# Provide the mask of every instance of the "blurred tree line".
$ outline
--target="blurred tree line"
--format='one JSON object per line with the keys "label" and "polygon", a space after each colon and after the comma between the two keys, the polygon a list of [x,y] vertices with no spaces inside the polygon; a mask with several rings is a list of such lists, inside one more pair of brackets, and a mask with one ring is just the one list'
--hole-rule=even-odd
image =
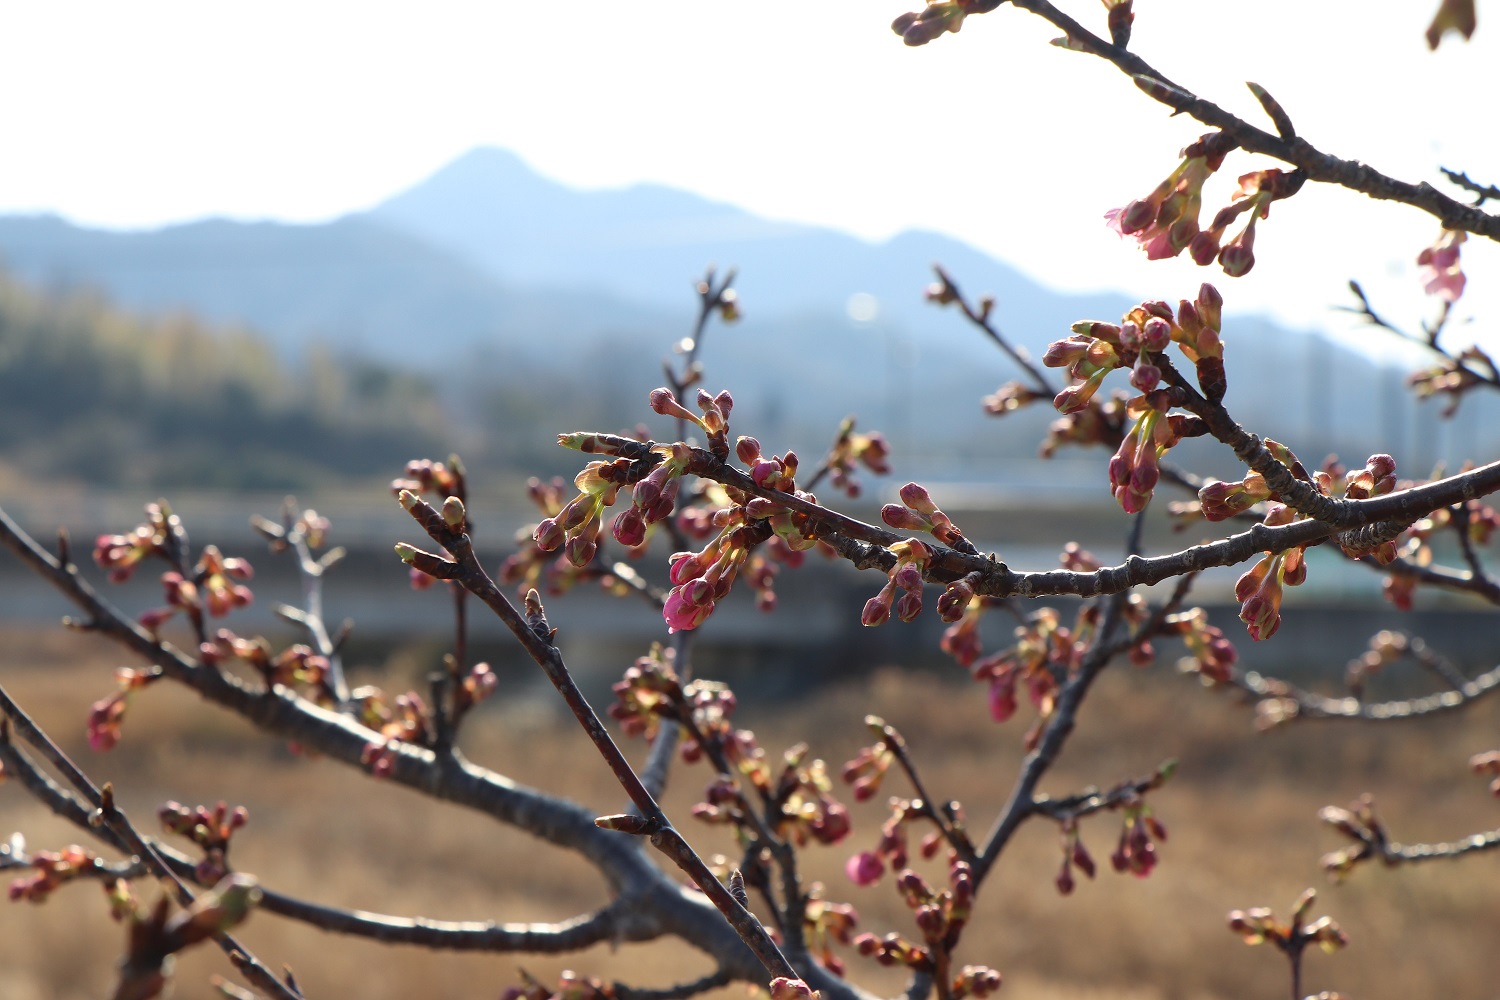
{"label": "blurred tree line", "polygon": [[129,314],[91,292],[39,293],[0,273],[0,464],[31,478],[93,485],[254,489],[299,489],[319,479],[388,476],[411,456],[442,448],[450,428],[432,381],[391,368],[342,357],[314,344],[295,365],[280,359],[264,339],[246,330],[214,328],[183,312],[151,319]]}

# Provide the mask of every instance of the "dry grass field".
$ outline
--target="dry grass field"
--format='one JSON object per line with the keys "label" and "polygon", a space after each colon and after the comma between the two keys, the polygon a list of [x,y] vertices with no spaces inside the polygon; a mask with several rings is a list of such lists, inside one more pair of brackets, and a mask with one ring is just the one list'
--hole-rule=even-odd
{"label": "dry grass field", "polygon": [[[1052,886],[1059,855],[1055,829],[1037,823],[1022,832],[988,884],[961,957],[1000,968],[1009,997],[1190,1000],[1286,996],[1284,962],[1265,948],[1247,948],[1225,929],[1224,914],[1232,908],[1268,904],[1283,914],[1302,888],[1320,886],[1315,912],[1335,915],[1353,940],[1344,953],[1308,957],[1308,992],[1336,988],[1355,998],[1497,996],[1500,856],[1396,870],[1361,869],[1345,885],[1327,885],[1316,862],[1338,842],[1314,820],[1317,809],[1370,791],[1398,839],[1440,839],[1497,826],[1497,804],[1464,766],[1469,754],[1500,745],[1500,703],[1480,704],[1459,717],[1376,728],[1319,722],[1256,736],[1248,708],[1161,667],[1116,669],[1100,682],[1046,791],[1064,793],[1150,770],[1168,756],[1181,760],[1179,775],[1152,799],[1171,832],[1158,870],[1143,881],[1106,870],[1065,899]],[[270,886],[327,903],[396,914],[455,919],[555,919],[591,908],[603,899],[601,880],[572,857],[449,806],[435,804],[331,762],[305,759],[189,696],[160,684],[136,699],[119,750],[92,754],[81,739],[88,704],[111,689],[115,652],[87,636],[20,632],[0,636],[0,682],[68,747],[96,780],[112,780],[143,827],[162,801],[243,803],[252,819],[235,840],[234,861]],[[742,720],[774,752],[801,738],[836,767],[859,746],[865,712],[880,713],[907,735],[935,793],[961,798],[974,826],[985,827],[1013,780],[1024,723],[994,726],[976,688],[887,669],[795,704],[745,707]],[[375,946],[260,915],[240,935],[272,967],[289,964],[314,998],[494,998],[524,968],[543,976],[565,967],[660,987],[708,970],[702,956],[670,946],[608,948],[557,959],[446,954]],[[123,938],[96,886],[75,884],[42,905],[6,903],[0,911],[0,996],[8,1000],[93,1000],[106,995]],[[471,720],[463,746],[473,760],[612,812],[623,799],[569,720],[534,694],[508,700],[501,693]],[[857,832],[843,846],[818,850],[809,867],[834,897],[856,904],[864,930],[908,929],[909,922],[889,883],[857,889],[841,873],[847,854],[874,843],[881,808],[856,806]],[[10,784],[0,787],[0,836],[21,829],[33,848],[55,848],[84,839]],[[217,949],[201,948],[178,962],[175,997],[210,997],[209,975],[229,971]],[[707,779],[701,767],[679,769],[668,797],[668,812],[683,817]],[[1118,821],[1107,814],[1084,822],[1084,839],[1101,863],[1112,849]],[[371,669],[395,688],[421,670],[410,651],[396,650]],[[860,981],[890,993],[900,980],[850,955]],[[682,823],[705,854],[729,848],[724,831]]]}

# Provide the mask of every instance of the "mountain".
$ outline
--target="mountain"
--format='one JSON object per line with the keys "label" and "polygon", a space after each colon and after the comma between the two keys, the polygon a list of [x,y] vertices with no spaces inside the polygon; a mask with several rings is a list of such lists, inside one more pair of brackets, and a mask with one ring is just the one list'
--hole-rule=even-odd
{"label": "mountain", "polygon": [[[1037,355],[1079,318],[1115,319],[1131,302],[1119,295],[1065,296],[1034,285],[1014,269],[939,233],[907,232],[879,243],[824,228],[763,219],[739,208],[654,184],[585,192],[545,179],[509,152],[480,148],[369,211],[320,225],[207,221],[142,232],[98,232],[51,218],[0,218],[0,257],[15,275],[46,286],[95,286],[124,305],[149,311],[190,310],[216,323],[254,326],[291,358],[310,341],[439,378],[452,414],[481,436],[525,436],[529,450],[546,446],[551,430],[634,425],[670,345],[688,331],[697,306],[691,288],[709,263],[736,268],[745,318],[731,329],[712,328],[702,354],[710,390],[729,386],[737,395],[736,424],[774,447],[820,455],[841,416],[852,411],[889,434],[912,474],[1001,475],[1008,461],[1030,456],[1053,413],[1042,405],[998,424],[981,413],[978,399],[1017,374],[1009,361],[956,314],[923,301],[933,262],[941,262],[968,294],[994,293],[996,322],[1017,345]],[[1405,441],[1419,466],[1453,450],[1428,409],[1415,417],[1396,377],[1346,347],[1318,335],[1234,317],[1225,335],[1231,364],[1229,404],[1244,422],[1281,440],[1298,441],[1308,462],[1331,450],[1360,458],[1385,442]],[[1233,471],[1233,459],[1210,447],[1223,475]],[[851,316],[853,296],[866,308]]]}
{"label": "mountain", "polygon": [[681,310],[686,286],[711,263],[738,268],[738,283],[748,314],[843,313],[853,294],[874,295],[884,320],[912,327],[931,326],[936,312],[921,297],[934,263],[942,261],[964,288],[996,294],[1007,321],[1023,339],[1039,344],[1083,313],[1117,314],[1124,303],[1120,296],[1061,296],[1035,285],[1012,268],[960,242],[936,233],[909,231],[877,244],[835,230],[761,218],[736,207],[658,185],[642,184],[614,190],[579,191],[541,177],[510,151],[487,148],[470,151],[421,183],[374,208],[367,217],[457,253],[495,277],[515,283],[600,289],[618,297]]}
{"label": "mountain", "polygon": [[98,288],[123,307],[153,313],[187,310],[215,323],[249,326],[264,334],[285,353],[294,354],[309,342],[429,369],[473,348],[509,349],[522,356],[545,357],[525,339],[505,336],[512,329],[595,327],[603,315],[615,324],[646,326],[657,317],[626,302],[576,290],[561,294],[515,286],[485,273],[450,252],[369,219],[354,216],[319,225],[209,220],[148,231],[104,231],[81,228],[52,216],[0,217],[0,259],[11,275],[52,290]]}

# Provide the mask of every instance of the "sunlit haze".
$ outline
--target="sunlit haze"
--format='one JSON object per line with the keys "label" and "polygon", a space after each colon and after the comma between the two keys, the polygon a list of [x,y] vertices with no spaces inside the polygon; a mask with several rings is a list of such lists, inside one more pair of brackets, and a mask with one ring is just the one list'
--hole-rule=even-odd
{"label": "sunlit haze", "polygon": [[[1329,306],[1347,301],[1344,282],[1357,277],[1394,316],[1412,321],[1431,312],[1421,298],[1413,258],[1439,233],[1436,221],[1412,209],[1312,185],[1275,209],[1259,230],[1257,268],[1240,281],[1184,261],[1151,263],[1103,227],[1103,212],[1147,192],[1176,165],[1178,149],[1205,129],[1167,114],[1106,63],[1048,45],[1057,32],[1037,18],[1006,6],[921,49],[906,49],[887,26],[912,0],[824,0],[795,4],[758,2],[673,4],[383,3],[43,3],[10,10],[0,85],[9,96],[0,166],[0,212],[55,212],[82,224],[143,228],[215,215],[311,222],[372,206],[476,145],[511,148],[542,173],[580,187],[652,181],[683,188],[778,218],[828,225],[878,240],[910,227],[939,230],[969,242],[1057,289],[1117,289],[1137,297],[1174,298],[1217,276],[1231,308],[1264,310],[1295,326],[1349,327]],[[1133,48],[1169,77],[1257,123],[1264,118],[1243,82],[1254,79],[1282,101],[1302,135],[1324,151],[1361,159],[1398,178],[1443,184],[1438,165],[1464,169],[1486,184],[1500,180],[1500,135],[1486,124],[1500,66],[1500,22],[1483,19],[1472,43],[1451,37],[1433,54],[1421,34],[1438,1],[1224,4],[1187,0],[1138,0]],[[1500,253],[1474,239],[1464,249],[1470,284],[1458,314],[1495,315]],[[1236,153],[1207,191],[1206,213],[1227,201],[1236,174],[1277,163]],[[1105,13],[1097,0],[1074,0],[1066,9],[1102,33]]]}

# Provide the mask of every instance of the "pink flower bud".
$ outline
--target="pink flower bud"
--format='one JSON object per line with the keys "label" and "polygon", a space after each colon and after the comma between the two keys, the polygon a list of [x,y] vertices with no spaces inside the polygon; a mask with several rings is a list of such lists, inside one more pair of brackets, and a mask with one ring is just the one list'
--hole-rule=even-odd
{"label": "pink flower bud", "polygon": [[1074,364],[1084,357],[1095,338],[1085,334],[1076,334],[1067,338],[1051,343],[1044,353],[1042,360],[1046,367],[1066,367]]}
{"label": "pink flower bud", "polygon": [[869,886],[877,883],[884,873],[885,867],[883,862],[879,856],[873,852],[865,851],[853,855],[846,864],[845,871],[850,880],[861,886]]}
{"label": "pink flower bud", "polygon": [[862,611],[861,618],[861,625],[868,627],[879,626],[889,620],[894,593],[894,586],[888,583],[877,595],[868,600]]}
{"label": "pink flower bud", "polygon": [[1154,315],[1145,325],[1141,332],[1141,347],[1145,350],[1153,352],[1161,352],[1170,344],[1171,325],[1167,320]]}
{"label": "pink flower bud", "polygon": [[548,518],[540,522],[533,531],[533,538],[539,548],[543,551],[549,552],[555,550],[565,542],[565,531],[556,519]]}
{"label": "pink flower bud", "polygon": [[[1130,379],[1131,385],[1143,392],[1151,392],[1159,385],[1161,378],[1161,372],[1160,367],[1142,362],[1133,367]],[[1146,355],[1142,354],[1140,358],[1144,359]]]}
{"label": "pink flower bud", "polygon": [[710,616],[715,608],[713,602],[703,603],[691,600],[684,593],[684,588],[678,587],[670,591],[663,608],[663,617],[671,632],[685,631],[694,629]]}
{"label": "pink flower bud", "polygon": [[638,508],[632,507],[626,509],[614,518],[612,525],[612,534],[620,544],[629,547],[637,547],[645,540],[646,526]]}
{"label": "pink flower bud", "polygon": [[1223,300],[1221,295],[1212,284],[1204,283],[1200,288],[1197,300],[1197,310],[1206,326],[1216,332],[1221,330],[1221,315]]}
{"label": "pink flower bud", "polygon": [[588,565],[594,557],[597,551],[597,544],[593,537],[579,534],[571,537],[567,540],[564,549],[566,557],[573,566],[580,568]]}
{"label": "pink flower bud", "polygon": [[900,496],[902,501],[906,506],[922,513],[930,515],[936,512],[937,508],[925,488],[915,483],[909,483],[900,488]]}
{"label": "pink flower bud", "polygon": [[891,581],[899,588],[908,592],[915,591],[920,592],[923,582],[920,568],[912,563],[908,562],[902,564],[896,568],[891,577]]}
{"label": "pink flower bud", "polygon": [[1143,230],[1155,222],[1160,205],[1151,201],[1133,200],[1122,209],[1117,217],[1118,229],[1124,235],[1132,235]]}
{"label": "pink flower bud", "polygon": [[1015,676],[1013,670],[1008,670],[996,675],[992,680],[988,693],[988,701],[991,714],[995,722],[1003,723],[1013,716],[1017,708],[1017,701],[1015,691]]}
{"label": "pink flower bud", "polygon": [[1253,268],[1255,261],[1252,247],[1253,241],[1240,239],[1222,248],[1218,256],[1218,260],[1225,273],[1232,277],[1239,277],[1245,275]]}

